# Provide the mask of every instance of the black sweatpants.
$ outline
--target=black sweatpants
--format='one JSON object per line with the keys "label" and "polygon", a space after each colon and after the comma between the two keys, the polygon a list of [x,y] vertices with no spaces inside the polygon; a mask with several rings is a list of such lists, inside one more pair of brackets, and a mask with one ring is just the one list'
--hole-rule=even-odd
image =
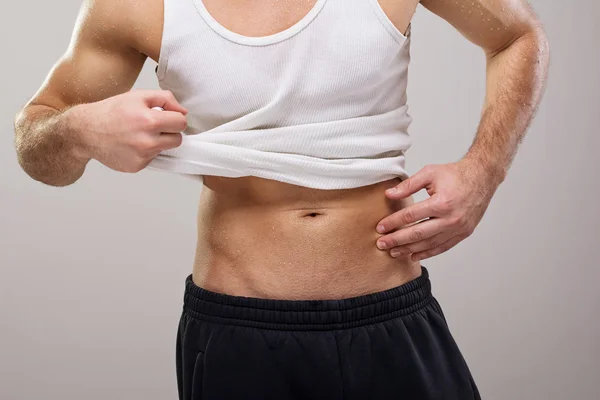
{"label": "black sweatpants", "polygon": [[239,297],[211,292],[197,286],[187,277],[184,306],[177,337],[177,373],[179,396],[181,400],[214,399],[404,399],[411,400],[444,399],[460,400],[481,399],[466,363],[450,333],[440,306],[433,296],[427,270],[423,268],[419,278],[398,287],[381,292],[342,300],[279,300]]}

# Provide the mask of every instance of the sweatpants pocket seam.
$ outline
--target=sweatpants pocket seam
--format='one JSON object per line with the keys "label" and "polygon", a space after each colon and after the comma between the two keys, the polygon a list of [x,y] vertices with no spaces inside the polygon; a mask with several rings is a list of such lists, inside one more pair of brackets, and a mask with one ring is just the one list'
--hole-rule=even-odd
{"label": "sweatpants pocket seam", "polygon": [[204,358],[205,354],[203,351],[199,351],[194,362],[194,366],[192,382],[191,399],[195,400],[199,400],[203,398],[204,364]]}
{"label": "sweatpants pocket seam", "polygon": [[439,315],[446,324],[447,324],[447,321],[445,316],[441,308],[441,306],[435,297],[432,296],[433,309],[435,313]]}
{"label": "sweatpants pocket seam", "polygon": [[188,313],[184,311],[183,313],[184,325],[182,334],[182,338],[185,338],[185,334],[190,323],[191,318],[188,314]]}

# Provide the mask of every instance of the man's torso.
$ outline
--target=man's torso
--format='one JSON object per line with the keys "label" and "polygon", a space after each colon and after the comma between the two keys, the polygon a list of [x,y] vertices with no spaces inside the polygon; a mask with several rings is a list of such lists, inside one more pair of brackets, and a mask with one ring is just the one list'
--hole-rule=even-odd
{"label": "man's torso", "polygon": [[[376,248],[376,239],[381,236],[375,230],[378,220],[412,203],[412,199],[392,202],[384,197],[384,190],[400,182],[396,179],[364,187],[345,190],[317,190],[254,177],[232,178],[205,176],[198,217],[198,244],[194,266],[194,282],[201,287],[218,292],[256,297],[298,299],[352,297],[397,286],[416,277],[420,270],[419,263],[412,262],[407,258],[392,258],[389,253]],[[251,37],[272,35],[293,26],[311,10],[317,1],[298,2],[291,0],[277,2],[204,0],[205,7],[219,24],[233,32]],[[130,11],[130,30],[123,33],[124,40],[129,40],[133,48],[158,63],[160,57],[163,28],[163,0],[154,0],[133,7],[134,0],[122,0],[130,4],[123,9]],[[406,32],[419,0],[380,0],[381,8],[400,32]]]}

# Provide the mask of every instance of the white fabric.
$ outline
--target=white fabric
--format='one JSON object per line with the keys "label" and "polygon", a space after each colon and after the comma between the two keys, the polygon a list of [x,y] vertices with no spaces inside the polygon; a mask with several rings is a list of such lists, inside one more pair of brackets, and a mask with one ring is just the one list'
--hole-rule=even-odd
{"label": "white fabric", "polygon": [[228,30],[214,19],[200,0],[164,0],[165,14],[163,40],[157,72],[160,87],[172,91],[180,103],[190,111],[181,147],[163,152],[151,162],[150,168],[201,178],[204,174],[231,177],[255,176],[318,189],[339,189],[359,187],[398,177],[407,178],[404,153],[411,145],[408,128],[412,120],[406,102],[407,75],[409,62],[410,32],[404,35],[391,23],[376,0],[318,0],[312,10],[295,25],[277,34],[261,37],[247,37]]}

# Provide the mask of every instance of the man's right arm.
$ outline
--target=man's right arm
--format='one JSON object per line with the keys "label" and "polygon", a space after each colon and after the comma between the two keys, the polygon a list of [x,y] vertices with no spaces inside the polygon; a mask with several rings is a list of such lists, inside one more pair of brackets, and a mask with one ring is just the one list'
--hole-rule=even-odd
{"label": "man's right arm", "polygon": [[[147,57],[134,48],[137,21],[133,18],[140,10],[133,8],[136,2],[127,0],[85,0],[78,17],[70,44],[66,52],[52,69],[42,86],[17,115],[15,119],[15,144],[19,163],[26,173],[34,179],[52,186],[66,186],[78,180],[82,175],[88,162],[93,158],[114,169],[125,172],[137,172],[162,150],[178,146],[181,142],[180,133],[185,127],[185,111],[168,91],[131,91]],[[154,106],[164,107],[167,113],[150,110]]]}

